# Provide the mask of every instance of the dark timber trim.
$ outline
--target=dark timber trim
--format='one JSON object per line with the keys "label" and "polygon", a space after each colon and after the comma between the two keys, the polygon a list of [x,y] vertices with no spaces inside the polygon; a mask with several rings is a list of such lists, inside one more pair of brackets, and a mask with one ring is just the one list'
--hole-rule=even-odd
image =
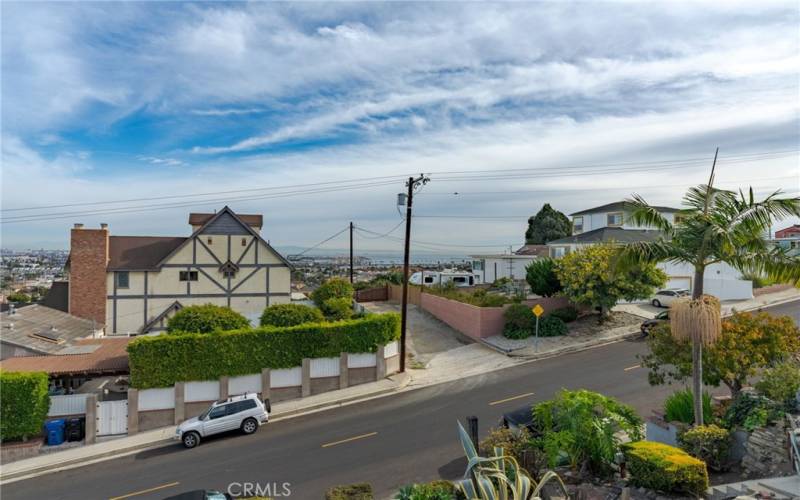
{"label": "dark timber trim", "polygon": [[257,268],[252,271],[245,277],[235,286],[229,292],[233,292],[246,282],[246,281],[258,272],[260,270]]}
{"label": "dark timber trim", "polygon": [[117,287],[117,277],[115,271],[112,276],[113,284],[113,296],[108,298],[113,298],[113,316],[112,329],[112,333],[117,333],[117,296],[118,292]]}
{"label": "dark timber trim", "polygon": [[[282,268],[287,267],[286,265],[277,263],[273,263],[253,264],[244,263],[237,265],[241,268],[264,267],[278,267]],[[208,268],[218,268],[222,263],[221,260],[219,264],[207,263],[196,263],[188,264],[192,266],[197,268],[201,267]],[[164,264],[161,268],[182,268],[187,266],[187,264],[168,264]],[[139,271],[137,270],[129,270],[132,271]]]}
{"label": "dark timber trim", "polygon": [[[210,293],[206,293],[202,294],[150,294],[149,299],[192,298],[221,298],[229,295],[226,293],[220,293],[216,294]],[[230,297],[263,297],[265,293],[259,292],[245,292],[241,293],[232,293]],[[106,298],[119,300],[128,299],[143,299],[144,295],[126,295],[116,296],[110,295]],[[291,292],[273,292],[266,294],[270,297],[281,296],[287,297],[291,296]]]}
{"label": "dark timber trim", "polygon": [[[240,266],[241,262],[248,253],[253,246],[257,239],[253,238],[252,238],[250,242],[247,246],[244,251],[237,260],[236,264]],[[257,254],[257,249],[256,252],[256,256],[255,261],[256,265],[258,263]]]}
{"label": "dark timber trim", "polygon": [[222,263],[213,251],[200,239],[195,237],[194,240],[200,243],[202,247],[206,250],[217,263],[219,265],[223,264]]}
{"label": "dark timber trim", "polygon": [[199,269],[197,270],[205,276],[218,287],[222,290],[226,292],[228,292],[228,290],[223,285],[218,282],[201,268],[197,268]]}
{"label": "dark timber trim", "polygon": [[143,313],[144,323],[147,323],[148,319],[148,273],[146,270],[144,273],[144,298],[143,302],[144,306],[143,309]]}

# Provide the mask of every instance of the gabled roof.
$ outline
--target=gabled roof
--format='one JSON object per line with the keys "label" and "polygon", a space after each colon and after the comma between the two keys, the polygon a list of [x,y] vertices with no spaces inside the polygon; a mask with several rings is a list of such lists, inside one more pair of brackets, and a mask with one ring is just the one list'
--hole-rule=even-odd
{"label": "gabled roof", "polygon": [[615,227],[605,227],[548,242],[547,245],[587,244],[611,242],[620,243],[630,243],[642,241],[653,241],[660,237],[662,232],[655,230],[626,229]]}
{"label": "gabled roof", "polygon": [[157,323],[166,317],[169,313],[174,311],[178,311],[184,307],[179,301],[175,301],[171,304],[159,314],[142,326],[139,331],[141,333],[148,333],[151,328]]}
{"label": "gabled roof", "polygon": [[211,225],[218,219],[225,214],[229,215],[240,224],[245,230],[268,248],[272,252],[288,267],[292,268],[291,264],[265,240],[261,236],[253,227],[244,222],[234,211],[227,206],[213,215],[188,238],[161,259],[158,264],[158,267],[181,249],[185,245],[195,237],[203,232],[205,228]]}
{"label": "gabled roof", "polygon": [[158,269],[160,263],[164,258],[182,245],[188,238],[181,237],[121,236],[109,236],[109,261],[107,267],[108,271],[119,270],[153,270]]}
{"label": "gabled roof", "polygon": [[[215,217],[216,214],[210,213],[189,213],[189,224],[193,226],[204,225],[210,220]],[[261,228],[263,224],[263,216],[260,214],[238,214],[239,219],[246,224],[250,226]]]}
{"label": "gabled roof", "polygon": [[86,339],[77,342],[76,346],[84,349],[85,353],[73,354],[17,357],[4,360],[0,363],[0,369],[11,372],[27,372],[42,371],[51,375],[68,374],[92,374],[125,373],[129,372],[129,360],[127,350],[127,344],[133,339],[129,337],[117,338]]}
{"label": "gabled roof", "polygon": [[[570,216],[582,215],[590,213],[623,211],[628,210],[627,203],[623,201],[619,201],[596,207],[572,213]],[[655,208],[661,212],[679,212],[681,209],[662,206],[655,206]]]}
{"label": "gabled roof", "polygon": [[[18,308],[14,314],[7,311],[0,314],[0,322],[2,326],[0,337],[4,343],[12,344],[26,349],[44,354],[50,354],[59,352],[73,344],[79,339],[90,337],[97,331],[102,330],[103,324],[95,324],[90,320],[71,315],[53,308],[38,304],[33,304],[23,308]],[[48,336],[54,340],[47,340]]]}

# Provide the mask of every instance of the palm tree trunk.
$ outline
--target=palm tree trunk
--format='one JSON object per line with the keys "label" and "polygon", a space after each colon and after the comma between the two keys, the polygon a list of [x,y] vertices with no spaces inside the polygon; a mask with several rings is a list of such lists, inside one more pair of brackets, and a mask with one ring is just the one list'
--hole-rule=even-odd
{"label": "palm tree trunk", "polygon": [[[700,426],[704,424],[703,407],[702,346],[701,340],[696,337],[692,339],[692,370],[693,380],[692,379],[695,426]],[[695,267],[694,285],[692,292],[692,299],[698,299],[703,293],[704,267]]]}

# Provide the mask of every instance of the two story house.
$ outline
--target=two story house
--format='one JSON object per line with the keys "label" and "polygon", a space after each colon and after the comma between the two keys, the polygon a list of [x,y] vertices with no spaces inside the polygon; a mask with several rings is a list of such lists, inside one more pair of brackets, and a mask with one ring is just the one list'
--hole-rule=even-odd
{"label": "two story house", "polygon": [[[624,201],[620,201],[572,213],[573,235],[548,242],[551,257],[559,258],[586,245],[602,243],[623,244],[641,241],[654,241],[662,235],[656,228],[636,225],[631,222],[630,213]],[[739,271],[726,263],[717,263],[706,268],[704,279],[704,291],[723,300],[752,298],[752,281],[743,279]],[[679,288],[692,289],[694,272],[692,267],[686,264],[661,263],[657,266],[665,271],[669,278],[666,288]],[[669,207],[655,207],[671,223],[680,222],[680,209]]]}
{"label": "two story house", "polygon": [[78,223],[71,231],[71,247],[66,269],[68,274],[67,307],[69,313],[105,325],[107,334],[141,334],[165,330],[168,318],[185,306],[210,303],[230,307],[254,321],[267,305],[290,302],[290,264],[260,235],[263,219],[261,215],[238,214],[227,207],[216,213],[193,213],[188,216],[192,232],[189,237],[111,236],[105,223],[98,229],[89,229]]}

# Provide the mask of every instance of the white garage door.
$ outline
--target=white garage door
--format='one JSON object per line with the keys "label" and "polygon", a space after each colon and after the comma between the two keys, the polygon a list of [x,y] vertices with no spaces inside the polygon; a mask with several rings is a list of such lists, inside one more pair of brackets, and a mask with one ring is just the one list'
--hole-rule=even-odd
{"label": "white garage door", "polygon": [[691,278],[687,277],[670,277],[667,282],[665,288],[676,288],[691,289]]}

